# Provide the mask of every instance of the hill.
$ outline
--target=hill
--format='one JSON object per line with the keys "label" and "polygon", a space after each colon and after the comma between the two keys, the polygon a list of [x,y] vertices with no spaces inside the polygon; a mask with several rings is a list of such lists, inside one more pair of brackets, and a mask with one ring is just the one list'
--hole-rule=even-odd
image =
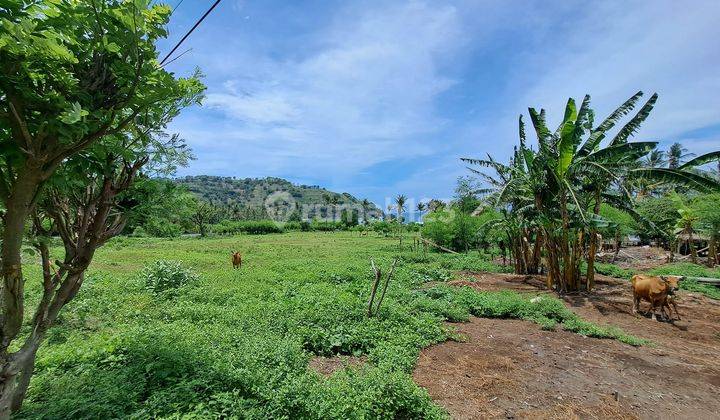
{"label": "hill", "polygon": [[[214,203],[239,206],[252,209],[260,209],[264,207],[269,196],[277,192],[286,192],[298,206],[321,206],[330,203],[342,205],[360,205],[362,200],[346,192],[340,193],[334,192],[318,186],[296,185],[284,179],[271,177],[263,178],[240,178],[199,175],[173,179],[175,183],[183,186],[200,198]],[[380,212],[376,205],[371,203],[367,210],[375,212]]]}

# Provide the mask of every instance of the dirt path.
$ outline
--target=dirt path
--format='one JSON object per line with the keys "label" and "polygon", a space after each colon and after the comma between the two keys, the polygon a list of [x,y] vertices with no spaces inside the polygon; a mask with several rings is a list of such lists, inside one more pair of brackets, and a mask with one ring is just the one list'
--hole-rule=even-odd
{"label": "dirt path", "polygon": [[[720,303],[694,293],[681,293],[679,305],[683,320],[674,323],[656,322],[644,317],[636,318],[631,315],[631,296],[628,283],[600,276],[598,290],[592,296],[576,295],[564,298],[569,307],[585,319],[601,324],[615,325],[634,335],[652,340],[656,345],[637,348],[614,341],[589,338],[563,331],[547,332],[527,321],[474,318],[469,323],[453,324],[468,339],[464,342],[447,342],[425,349],[421,354],[414,376],[416,382],[427,389],[434,400],[443,406],[457,419],[497,418],[663,418],[720,419]],[[456,281],[481,290],[511,289],[526,292],[539,293],[542,279],[523,276],[491,274],[477,274],[472,281]]]}

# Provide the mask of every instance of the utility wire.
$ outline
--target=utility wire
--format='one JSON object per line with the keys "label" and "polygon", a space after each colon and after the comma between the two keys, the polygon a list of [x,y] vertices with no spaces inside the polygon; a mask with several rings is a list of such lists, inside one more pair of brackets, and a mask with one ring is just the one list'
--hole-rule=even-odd
{"label": "utility wire", "polygon": [[172,13],[174,13],[177,8],[182,4],[184,0],[180,0],[176,6],[172,9]]}
{"label": "utility wire", "polygon": [[188,37],[202,22],[212,11],[220,2],[222,0],[216,0],[213,4],[194,25],[182,38],[175,46],[165,57],[160,63],[161,67],[165,62],[179,47]]}
{"label": "utility wire", "polygon": [[193,50],[190,48],[181,53],[177,56],[161,65],[159,66],[162,68],[168,65],[177,60],[187,53]]}

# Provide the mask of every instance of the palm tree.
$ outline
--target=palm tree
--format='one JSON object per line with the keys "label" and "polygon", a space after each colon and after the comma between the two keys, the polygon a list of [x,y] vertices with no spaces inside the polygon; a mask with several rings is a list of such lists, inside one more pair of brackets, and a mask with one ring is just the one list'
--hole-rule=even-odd
{"label": "palm tree", "polygon": [[667,154],[668,156],[667,162],[670,169],[675,169],[679,168],[683,159],[693,156],[690,152],[689,154],[687,149],[683,148],[682,144],[678,142],[674,142],[671,146]]}
{"label": "palm tree", "polygon": [[402,222],[402,214],[405,209],[406,209],[405,205],[407,200],[407,196],[400,194],[402,195],[398,195],[395,199],[395,201],[397,212],[397,216],[399,221]]}
{"label": "palm tree", "polygon": [[695,225],[698,221],[698,218],[693,210],[683,204],[683,205],[678,211],[680,217],[676,224],[677,232],[684,240],[687,248],[691,255],[691,259],[693,263],[697,264],[697,252],[695,248],[693,235],[695,232]]}
{"label": "palm tree", "polygon": [[428,203],[427,205],[428,211],[433,212],[437,211],[445,206],[445,203],[438,199],[431,199]]}
{"label": "palm tree", "polygon": [[395,202],[397,211],[398,227],[398,231],[400,242],[400,250],[402,250],[402,230],[403,220],[402,216],[408,198],[404,195],[400,194],[395,198]]}
{"label": "palm tree", "polygon": [[665,157],[665,152],[658,149],[656,149],[651,151],[649,155],[645,158],[644,163],[644,167],[655,168],[664,166],[666,162]]}

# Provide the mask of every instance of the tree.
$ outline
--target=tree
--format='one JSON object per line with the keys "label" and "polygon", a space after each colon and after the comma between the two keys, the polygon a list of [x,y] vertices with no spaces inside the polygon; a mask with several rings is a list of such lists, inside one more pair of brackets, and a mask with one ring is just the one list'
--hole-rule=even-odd
{"label": "tree", "polygon": [[635,207],[637,214],[640,216],[638,222],[638,232],[642,240],[654,240],[673,251],[675,239],[674,231],[676,222],[679,217],[678,210],[680,206],[668,196],[659,196],[657,197],[647,197],[637,203]]}
{"label": "tree", "polygon": [[192,209],[191,219],[197,227],[201,237],[206,237],[208,232],[207,231],[208,225],[214,222],[218,215],[218,209],[212,204],[206,201],[198,199],[195,199],[192,206],[193,210]]}
{"label": "tree", "polygon": [[[3,282],[0,297],[0,418],[6,418],[21,405],[31,375],[37,349],[62,308],[74,297],[97,248],[121,230],[125,222],[123,198],[143,167],[171,158],[179,145],[157,140],[158,132],[185,106],[198,101],[203,88],[197,77],[178,79],[158,65],[155,41],[165,36],[170,10],[169,6],[126,1],[78,2],[38,1],[6,3],[0,10],[0,102],[0,150],[0,197],[5,208],[0,267]],[[43,267],[43,296],[33,318],[33,330],[16,352],[9,351],[23,323],[25,282],[21,261],[21,249],[26,236],[26,223],[32,219],[37,238],[33,240],[40,251]],[[65,258],[56,273],[52,274],[45,236],[47,220],[55,224],[65,245]]]}
{"label": "tree", "polygon": [[477,183],[477,181],[471,177],[467,176],[457,178],[457,184],[455,190],[455,198],[458,208],[463,212],[469,214],[473,212],[479,206],[480,202],[477,196],[477,192],[481,190]]}
{"label": "tree", "polygon": [[720,193],[700,195],[694,198],[689,205],[698,218],[697,224],[699,231],[705,234],[709,237],[709,241],[707,265],[711,267],[720,264],[718,248],[718,243],[720,243],[720,206],[717,204],[720,203]]}
{"label": "tree", "polygon": [[395,199],[395,203],[397,212],[398,228],[398,233],[400,242],[399,243],[400,250],[402,250],[402,237],[403,213],[406,208],[407,196],[400,194]]}
{"label": "tree", "polygon": [[445,203],[441,200],[437,199],[431,199],[427,204],[428,211],[430,212],[434,212],[439,210],[445,207]]}
{"label": "tree", "polygon": [[194,197],[186,188],[167,179],[161,179],[145,177],[139,177],[135,182],[131,196],[126,199],[132,209],[128,214],[128,221],[124,232],[131,233],[138,229],[145,232],[154,237],[171,237],[178,236],[183,232],[193,227],[190,219]]}
{"label": "tree", "polygon": [[544,110],[528,109],[537,136],[538,151],[527,147],[522,115],[519,121],[520,144],[508,165],[501,164],[492,159],[462,159],[469,164],[494,169],[495,177],[473,170],[486,180],[498,206],[503,212],[509,242],[516,261],[516,272],[533,272],[539,259],[539,249],[543,247],[548,286],[555,286],[559,292],[577,290],[581,283],[580,267],[584,255],[588,255],[586,289],[592,289],[597,238],[596,230],[603,222],[599,212],[603,202],[633,213],[630,193],[624,189],[624,180],[642,178],[659,182],[681,184],[699,191],[719,190],[720,185],[696,167],[710,157],[705,155],[675,169],[637,167],[636,162],[656,148],[657,142],[627,142],[654,108],[657,95],[653,95],[627,123],[603,146],[602,141],[619,120],[633,110],[643,92],[637,92],[594,128],[594,113],[590,107],[590,97],[586,95],[579,109],[572,98],[568,100],[562,122],[554,132],[547,127]]}
{"label": "tree", "polygon": [[[419,214],[419,217],[422,217],[423,214],[427,208],[427,207],[426,203],[420,202],[416,204],[416,210]],[[417,220],[420,221],[420,219]]]}
{"label": "tree", "polygon": [[697,251],[694,244],[694,235],[696,232],[696,225],[699,219],[699,218],[695,211],[692,207],[688,206],[684,199],[679,194],[675,193],[670,198],[677,204],[678,208],[677,211],[680,217],[678,219],[675,226],[676,230],[674,233],[681,235],[685,242],[686,248],[690,253],[692,262],[697,264]]}
{"label": "tree", "polygon": [[662,167],[666,162],[665,156],[665,152],[656,148],[655,150],[651,151],[649,155],[645,158],[644,163],[646,167],[654,168],[658,167]]}
{"label": "tree", "polygon": [[687,153],[687,149],[683,147],[681,143],[675,142],[671,146],[667,153],[667,158],[668,168],[672,169],[676,169],[680,167],[683,159],[687,158],[692,156],[692,154]]}

